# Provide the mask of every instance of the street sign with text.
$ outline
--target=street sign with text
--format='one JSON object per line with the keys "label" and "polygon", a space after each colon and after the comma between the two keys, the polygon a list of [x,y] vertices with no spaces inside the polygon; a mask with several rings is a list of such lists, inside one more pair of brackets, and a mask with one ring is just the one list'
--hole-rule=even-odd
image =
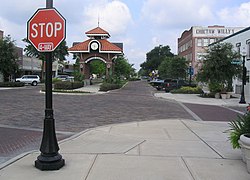
{"label": "street sign with text", "polygon": [[51,52],[55,50],[58,46],[65,38],[66,21],[62,15],[54,8],[50,8],[52,9],[38,9],[34,14],[29,20],[27,24],[27,35],[28,39],[36,49],[40,52]]}

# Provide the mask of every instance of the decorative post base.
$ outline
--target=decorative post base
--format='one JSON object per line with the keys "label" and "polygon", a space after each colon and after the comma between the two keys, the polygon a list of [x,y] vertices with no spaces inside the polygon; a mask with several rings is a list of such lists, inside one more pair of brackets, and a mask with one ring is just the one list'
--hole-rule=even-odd
{"label": "decorative post base", "polygon": [[40,153],[42,154],[38,156],[36,161],[35,162],[35,167],[41,170],[58,170],[65,165],[65,161],[59,153],[57,155],[53,156],[49,155],[50,156]]}

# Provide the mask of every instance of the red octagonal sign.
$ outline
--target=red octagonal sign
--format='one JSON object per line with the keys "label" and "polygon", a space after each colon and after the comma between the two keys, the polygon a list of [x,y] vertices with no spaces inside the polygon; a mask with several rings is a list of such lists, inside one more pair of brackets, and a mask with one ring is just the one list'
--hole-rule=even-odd
{"label": "red octagonal sign", "polygon": [[28,39],[36,49],[40,52],[49,52],[54,51],[57,47],[65,38],[66,21],[62,15],[55,9],[51,9],[38,9],[34,14],[29,20],[27,24],[28,34]]}

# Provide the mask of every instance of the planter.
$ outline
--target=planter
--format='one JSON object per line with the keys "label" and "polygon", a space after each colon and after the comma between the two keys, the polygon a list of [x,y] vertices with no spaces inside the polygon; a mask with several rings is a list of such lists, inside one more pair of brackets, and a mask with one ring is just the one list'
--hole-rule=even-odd
{"label": "planter", "polygon": [[247,170],[249,174],[250,172],[250,134],[244,134],[240,136],[240,138],[239,143],[241,147],[242,155],[243,163],[244,161],[247,165]]}
{"label": "planter", "polygon": [[225,93],[226,94],[222,93],[221,96],[222,99],[226,99],[227,98],[227,94]]}
{"label": "planter", "polygon": [[216,99],[220,99],[220,94],[219,93],[215,93],[215,97]]}
{"label": "planter", "polygon": [[231,97],[232,92],[231,94],[231,92],[227,92],[227,94],[226,99],[230,99]]}

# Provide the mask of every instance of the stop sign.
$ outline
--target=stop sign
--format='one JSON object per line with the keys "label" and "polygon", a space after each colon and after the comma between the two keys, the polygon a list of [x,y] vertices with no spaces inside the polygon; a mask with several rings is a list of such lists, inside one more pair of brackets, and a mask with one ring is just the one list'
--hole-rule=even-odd
{"label": "stop sign", "polygon": [[40,52],[49,52],[54,51],[57,47],[65,38],[66,21],[64,18],[56,9],[52,8],[53,9],[38,9],[34,14],[29,20],[27,23],[27,33],[28,39],[36,49]]}

